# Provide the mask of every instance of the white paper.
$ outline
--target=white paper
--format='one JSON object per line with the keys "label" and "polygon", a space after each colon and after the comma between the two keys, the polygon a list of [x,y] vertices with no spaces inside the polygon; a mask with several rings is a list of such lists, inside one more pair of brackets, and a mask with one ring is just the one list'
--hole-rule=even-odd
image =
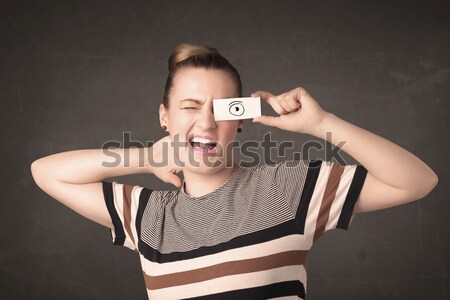
{"label": "white paper", "polygon": [[214,117],[216,121],[228,120],[232,120],[247,119],[256,117],[261,116],[261,101],[260,97],[242,97],[238,98],[213,99],[213,105]]}

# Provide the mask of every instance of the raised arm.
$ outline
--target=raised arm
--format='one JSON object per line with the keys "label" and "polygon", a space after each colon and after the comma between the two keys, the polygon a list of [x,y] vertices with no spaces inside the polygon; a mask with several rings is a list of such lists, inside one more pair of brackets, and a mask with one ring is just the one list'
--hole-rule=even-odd
{"label": "raised arm", "polygon": [[368,173],[354,210],[357,213],[382,209],[406,203],[423,198],[437,185],[438,177],[425,163],[411,153],[392,142],[382,137],[343,120],[331,113],[325,112],[313,98],[303,88],[298,88],[289,92],[276,96],[266,92],[255,92],[253,96],[260,96],[273,107],[276,112],[281,115],[278,117],[264,116],[254,119],[255,122],[278,127],[285,130],[309,134],[326,140],[326,133],[331,132],[332,139],[328,142],[338,145],[341,141],[345,141],[341,149],[348,153],[366,168]]}
{"label": "raised arm", "polygon": [[102,149],[89,149],[69,151],[51,155],[38,159],[32,163],[31,168],[32,175],[36,183],[41,189],[52,197],[81,215],[95,222],[110,228],[113,226],[104,201],[102,181],[108,178],[141,173],[153,173],[164,181],[179,186],[182,182],[175,174],[180,171],[168,165],[155,168],[151,161],[162,162],[162,149],[161,144],[171,140],[167,137],[157,142],[152,148]]}

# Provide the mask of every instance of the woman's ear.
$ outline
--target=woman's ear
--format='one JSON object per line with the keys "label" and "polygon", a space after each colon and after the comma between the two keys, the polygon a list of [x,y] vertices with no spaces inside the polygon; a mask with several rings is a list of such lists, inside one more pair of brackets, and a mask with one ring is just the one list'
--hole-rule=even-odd
{"label": "woman's ear", "polygon": [[161,102],[159,110],[160,126],[167,126],[167,111],[164,105]]}

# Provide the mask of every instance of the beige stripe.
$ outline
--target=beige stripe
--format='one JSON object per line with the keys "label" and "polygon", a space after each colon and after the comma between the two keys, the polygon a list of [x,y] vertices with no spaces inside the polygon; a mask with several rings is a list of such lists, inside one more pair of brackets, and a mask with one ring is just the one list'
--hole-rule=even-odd
{"label": "beige stripe", "polygon": [[231,249],[216,253],[184,260],[179,260],[171,262],[167,262],[162,264],[148,260],[141,254],[141,262],[143,271],[147,274],[153,276],[157,276],[203,268],[231,261],[231,258],[236,258],[242,260],[255,258],[255,256],[261,257],[288,251],[303,250],[309,250],[309,248],[304,245],[309,245],[309,238],[305,235],[297,234],[293,234],[265,242]]}
{"label": "beige stripe", "polygon": [[329,219],[325,228],[325,232],[328,230],[336,228],[346,197],[352,182],[353,176],[355,172],[355,167],[351,165],[346,165],[343,173],[341,176],[338,188],[330,210]]}
{"label": "beige stripe", "polygon": [[134,186],[124,184],[123,187],[123,208],[124,222],[124,226],[127,232],[133,243],[134,245],[135,243],[134,238],[131,229],[130,224],[131,226],[131,210],[132,198],[131,194]]}
{"label": "beige stripe", "polygon": [[319,212],[321,204],[321,200],[323,197],[327,182],[328,175],[331,168],[327,168],[327,166],[323,163],[320,169],[320,172],[315,186],[313,192],[307,214],[305,224],[305,231],[304,233],[307,240],[305,244],[309,249],[312,247],[314,234],[318,216],[319,216]]}
{"label": "beige stripe", "polygon": [[147,289],[158,289],[187,284],[208,280],[220,277],[245,273],[255,272],[287,266],[298,265],[302,265],[306,261],[308,251],[299,250],[297,251],[290,251],[257,258],[242,260],[227,262],[208,267],[182,272],[158,276],[151,276],[144,273],[144,278]]}
{"label": "beige stripe", "polygon": [[321,204],[315,230],[313,241],[314,242],[324,233],[326,224],[327,224],[329,217],[330,209],[336,194],[339,184],[341,176],[343,172],[345,166],[342,166],[338,164],[334,164],[331,170],[328,178],[327,183]]}

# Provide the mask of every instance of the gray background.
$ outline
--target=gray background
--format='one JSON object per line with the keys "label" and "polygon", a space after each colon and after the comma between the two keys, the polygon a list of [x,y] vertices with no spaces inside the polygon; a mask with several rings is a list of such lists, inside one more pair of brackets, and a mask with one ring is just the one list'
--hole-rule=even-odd
{"label": "gray background", "polygon": [[[0,299],[146,299],[146,294],[138,257],[133,251],[112,245],[109,230],[83,218],[51,198],[36,186],[30,174],[30,163],[40,157],[63,151],[101,147],[108,140],[122,141],[122,132],[130,132],[132,139],[143,143],[161,138],[157,109],[162,97],[167,71],[167,59],[174,46],[181,42],[199,43],[217,47],[238,69],[242,76],[245,96],[260,88],[278,94],[299,86],[305,87],[323,108],[350,122],[391,140],[421,158],[438,174],[440,181],[437,187],[421,201],[357,216],[348,232],[334,231],[326,235],[314,246],[309,258],[308,299],[449,299],[449,207],[448,191],[449,155],[448,127],[450,74],[448,5],[443,1],[244,1],[181,1],[177,2],[151,1],[0,1],[0,87],[1,157],[3,169],[1,173],[2,197],[0,209]],[[277,140],[293,140],[299,145],[311,137],[286,132],[246,122],[241,140],[258,139],[268,131]],[[138,184],[153,188],[172,188],[151,175],[136,175],[118,178],[122,182]]]}

